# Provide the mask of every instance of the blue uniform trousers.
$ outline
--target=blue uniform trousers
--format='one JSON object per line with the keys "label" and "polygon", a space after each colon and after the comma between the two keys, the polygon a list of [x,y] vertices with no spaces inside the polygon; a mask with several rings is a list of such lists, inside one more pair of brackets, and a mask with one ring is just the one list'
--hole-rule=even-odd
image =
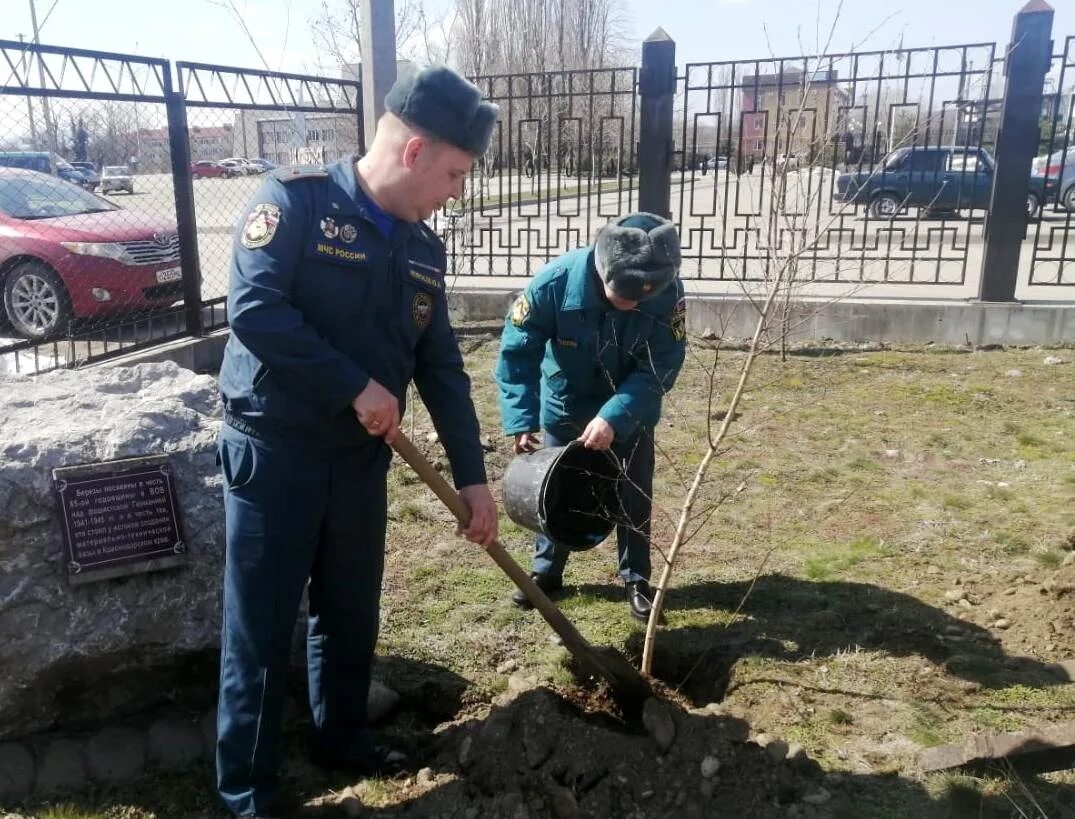
{"label": "blue uniform trousers", "polygon": [[[622,442],[614,442],[610,449],[619,461],[622,471],[619,483],[620,508],[615,515],[617,520],[616,532],[618,556],[618,573],[627,582],[649,580],[651,572],[650,545],[650,522],[652,507],[652,486],[654,467],[653,429],[643,427],[636,435]],[[535,541],[535,552],[532,568],[533,572],[557,577],[561,577],[571,551],[567,547],[554,542],[544,535],[538,535]],[[566,445],[567,441],[546,430],[544,436],[543,445],[552,447]]]}
{"label": "blue uniform trousers", "polygon": [[278,811],[281,724],[292,635],[303,590],[309,582],[307,661],[314,750],[339,760],[362,759],[373,749],[366,708],[374,650],[378,632],[387,506],[385,485],[391,450],[378,438],[356,446],[321,449],[304,444],[298,436],[249,435],[225,424],[220,435],[219,454],[224,480],[226,551],[217,751],[218,790],[230,810],[238,816]]}

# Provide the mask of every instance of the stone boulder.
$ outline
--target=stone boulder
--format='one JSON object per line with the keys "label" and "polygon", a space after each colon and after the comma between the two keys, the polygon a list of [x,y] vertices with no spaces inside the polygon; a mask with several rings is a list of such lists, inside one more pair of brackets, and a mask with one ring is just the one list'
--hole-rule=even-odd
{"label": "stone boulder", "polygon": [[[171,362],[56,372],[34,378],[0,373],[0,740],[57,727],[118,717],[164,701],[177,687],[196,680],[212,697],[220,623],[220,584],[224,544],[221,487],[214,454],[220,414],[216,379],[184,370]],[[51,469],[133,456],[169,454],[187,546],[187,559],[181,567],[77,585],[68,582],[56,497],[53,493]]]}

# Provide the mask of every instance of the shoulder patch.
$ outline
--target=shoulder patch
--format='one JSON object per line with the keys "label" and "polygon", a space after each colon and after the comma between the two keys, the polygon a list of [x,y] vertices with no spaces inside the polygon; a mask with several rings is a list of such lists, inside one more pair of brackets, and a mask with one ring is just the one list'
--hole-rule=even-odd
{"label": "shoulder patch", "polygon": [[512,306],[510,315],[512,324],[516,327],[521,327],[526,321],[530,313],[531,306],[525,293],[518,296]]}
{"label": "shoulder patch", "polygon": [[329,174],[327,168],[322,165],[309,165],[305,166],[294,166],[278,168],[271,173],[273,177],[285,183],[300,180],[320,179],[327,178]]}
{"label": "shoulder patch", "polygon": [[241,237],[241,244],[248,249],[254,249],[266,246],[270,243],[277,229],[280,219],[281,209],[278,205],[270,203],[262,203],[254,206],[247,217]]}
{"label": "shoulder patch", "polygon": [[671,330],[673,337],[676,341],[684,341],[686,337],[685,323],[686,317],[686,302],[685,298],[680,298],[676,303],[671,316]]}

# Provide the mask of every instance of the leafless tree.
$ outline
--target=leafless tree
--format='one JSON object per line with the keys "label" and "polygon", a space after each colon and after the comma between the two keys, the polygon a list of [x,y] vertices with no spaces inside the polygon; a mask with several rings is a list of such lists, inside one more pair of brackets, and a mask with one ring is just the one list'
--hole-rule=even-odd
{"label": "leafless tree", "polygon": [[[362,18],[359,0],[321,0],[316,16],[309,21],[310,32],[319,50],[328,55],[334,67],[362,62],[361,39]],[[419,63],[435,62],[420,52],[431,44],[431,33],[440,21],[430,19],[423,0],[397,0],[395,7],[396,24],[395,29],[397,59],[413,59]]]}
{"label": "leafless tree", "polygon": [[[692,475],[682,475],[678,465],[669,464],[684,487],[677,513],[654,512],[655,519],[666,517],[674,531],[670,543],[660,545],[655,599],[644,642],[642,672],[652,674],[656,638],[671,576],[687,545],[701,530],[718,506],[736,493],[715,496],[707,475],[715,461],[728,450],[734,426],[743,427],[738,411],[760,356],[777,349],[786,356],[789,338],[829,303],[858,295],[877,278],[863,269],[864,260],[854,253],[849,259],[828,252],[830,242],[842,243],[843,219],[855,217],[856,204],[832,200],[835,153],[847,123],[838,117],[805,116],[818,106],[815,86],[828,81],[827,43],[820,43],[820,57],[809,59],[788,94],[787,116],[781,116],[770,146],[803,145],[805,157],[801,166],[769,156],[759,174],[739,175],[735,201],[757,209],[743,240],[753,242],[750,272],[732,259],[733,277],[740,281],[746,307],[753,312],[753,329],[734,384],[721,385],[717,375],[718,344],[711,361],[703,364],[709,375],[710,398],[699,461]],[[859,133],[878,135],[880,152],[875,151],[866,170],[871,176],[883,173],[885,154],[905,146],[922,144],[923,133],[936,132],[944,112],[932,112],[905,88],[885,87],[878,78],[871,105],[863,110]],[[886,258],[884,275],[899,278],[901,268],[909,268],[912,261]],[[803,298],[817,285],[834,285],[829,294],[808,305]],[[888,234],[890,217],[874,215],[875,232]],[[919,208],[918,220],[930,211],[933,201]],[[724,179],[730,185],[733,174],[730,169]],[[690,354],[699,357],[706,354],[695,348]],[[898,203],[897,213],[903,212],[907,203]]]}
{"label": "leafless tree", "polygon": [[456,24],[451,34],[456,65],[467,75],[512,74],[606,67],[619,64],[627,52],[627,16],[621,0],[519,0],[510,4],[487,0],[456,0]]}

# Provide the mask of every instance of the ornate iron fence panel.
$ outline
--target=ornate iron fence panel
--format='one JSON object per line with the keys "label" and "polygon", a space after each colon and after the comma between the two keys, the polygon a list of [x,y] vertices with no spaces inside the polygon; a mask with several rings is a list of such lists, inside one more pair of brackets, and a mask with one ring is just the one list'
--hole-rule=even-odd
{"label": "ornate iron fence panel", "polygon": [[1040,218],[1030,226],[1031,243],[1029,255],[1029,284],[1036,285],[1075,287],[1075,231],[1072,224],[1075,219],[1075,35],[1063,40],[1064,50],[1054,56],[1051,76],[1046,79],[1041,126],[1041,154],[1033,171],[1039,182],[1042,195],[1038,203]]}
{"label": "ornate iron fence panel", "polygon": [[501,108],[490,150],[474,165],[463,200],[437,216],[436,226],[446,242],[453,274],[496,276],[528,276],[561,253],[589,242],[598,228],[610,218],[632,210],[637,199],[637,68],[601,69],[471,77],[484,95]]}
{"label": "ornate iron fence panel", "polygon": [[780,265],[794,264],[798,280],[817,283],[963,284],[980,263],[984,220],[991,188],[992,155],[999,119],[1001,85],[992,43],[944,47],[762,60],[688,64],[679,82],[672,211],[681,228],[685,277],[748,281],[766,281]]}

